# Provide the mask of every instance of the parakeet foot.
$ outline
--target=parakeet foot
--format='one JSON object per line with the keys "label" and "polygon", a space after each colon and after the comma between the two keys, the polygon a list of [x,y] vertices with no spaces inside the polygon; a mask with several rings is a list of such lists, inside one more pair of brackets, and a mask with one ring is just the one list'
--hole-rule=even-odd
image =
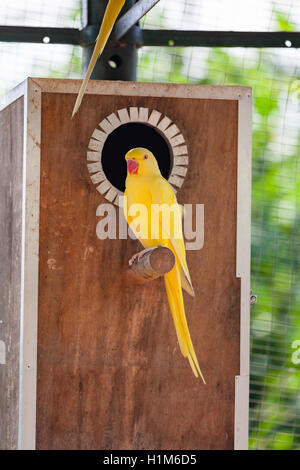
{"label": "parakeet foot", "polygon": [[152,250],[152,248],[148,248],[150,249],[145,249],[138,253],[134,254],[130,260],[129,261],[129,266],[132,266],[133,264],[136,260],[138,261],[148,252]]}

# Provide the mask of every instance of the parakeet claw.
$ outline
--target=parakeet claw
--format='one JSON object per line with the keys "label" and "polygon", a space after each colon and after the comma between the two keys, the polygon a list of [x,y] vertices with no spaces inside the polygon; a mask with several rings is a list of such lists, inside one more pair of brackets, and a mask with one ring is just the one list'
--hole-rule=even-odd
{"label": "parakeet claw", "polygon": [[134,254],[130,260],[129,261],[129,266],[132,266],[136,260],[139,261],[146,253],[147,252],[152,250],[152,248],[150,249],[145,249],[138,253]]}

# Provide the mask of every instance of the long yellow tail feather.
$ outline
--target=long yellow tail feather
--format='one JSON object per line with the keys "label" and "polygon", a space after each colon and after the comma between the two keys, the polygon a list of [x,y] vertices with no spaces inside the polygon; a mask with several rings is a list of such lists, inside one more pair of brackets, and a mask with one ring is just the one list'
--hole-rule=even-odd
{"label": "long yellow tail feather", "polygon": [[171,271],[165,275],[165,282],[169,303],[173,318],[180,348],[183,356],[188,358],[191,367],[195,376],[198,377],[198,372],[204,383],[206,383],[199,366],[197,358],[193,347],[187,323],[185,313],[180,278],[180,263],[176,259],[176,264],[172,271]]}
{"label": "long yellow tail feather", "polygon": [[110,0],[107,6],[101,26],[96,42],[96,44],[85,76],[78,94],[74,107],[72,117],[75,115],[79,108],[84,94],[87,86],[88,81],[91,75],[97,60],[99,56],[102,52],[104,48],[117,18],[126,0]]}

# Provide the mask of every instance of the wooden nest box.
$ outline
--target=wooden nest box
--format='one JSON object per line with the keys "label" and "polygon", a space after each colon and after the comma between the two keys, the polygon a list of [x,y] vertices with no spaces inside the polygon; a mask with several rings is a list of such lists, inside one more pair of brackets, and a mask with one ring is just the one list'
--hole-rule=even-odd
{"label": "wooden nest box", "polygon": [[[237,449],[247,448],[249,373],[250,213],[251,163],[251,89],[243,87],[230,87],[91,81],[78,114],[71,120],[72,110],[80,82],[76,80],[34,79],[25,81],[4,98],[0,114],[1,188],[0,281],[0,444],[5,449]],[[199,205],[200,218],[193,212],[193,231],[200,220],[203,238],[200,244],[187,239],[187,258],[196,297],[185,296],[186,315],[198,360],[207,382],[206,386],[194,377],[187,361],[181,356],[162,278],[142,285],[127,282],[128,261],[140,248],[138,241],[128,238],[119,209],[126,173],[124,155],[131,147],[147,147],[156,155],[163,175],[173,187],[181,204]],[[104,216],[112,224],[117,236],[105,239],[99,235]]]}

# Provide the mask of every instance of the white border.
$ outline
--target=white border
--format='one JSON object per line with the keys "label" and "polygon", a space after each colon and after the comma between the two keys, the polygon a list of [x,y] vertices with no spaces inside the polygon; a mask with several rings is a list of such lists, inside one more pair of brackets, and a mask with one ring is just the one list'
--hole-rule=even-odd
{"label": "white border", "polygon": [[250,343],[250,275],[251,253],[251,188],[252,166],[252,98],[251,89],[243,96],[241,96],[238,102],[238,157],[237,192],[237,215],[236,266],[236,276],[241,279],[240,348],[240,375],[236,376],[235,401],[235,437],[234,448],[237,450],[248,450],[249,408],[249,365]]}
{"label": "white border", "polygon": [[27,80],[25,80],[12,89],[0,98],[0,111],[1,111],[18,99],[23,96],[25,96],[26,92]]}
{"label": "white border", "polygon": [[39,263],[39,223],[40,201],[40,157],[41,135],[41,89],[29,78],[24,99],[24,167],[23,172],[24,178],[23,193],[24,209],[22,220],[24,224],[23,229],[23,287],[21,307],[21,331],[20,354],[21,361],[20,370],[19,439],[19,449],[35,449],[36,417],[36,393],[37,371],[37,332],[38,310],[38,285]]}
{"label": "white border", "polygon": [[101,121],[98,126],[93,132],[88,146],[87,157],[87,166],[92,182],[97,185],[97,191],[101,194],[110,202],[120,207],[122,194],[124,193],[117,188],[107,179],[102,167],[102,152],[106,140],[109,135],[120,126],[129,123],[143,123],[157,130],[164,138],[168,144],[171,155],[171,171],[168,180],[175,193],[182,185],[186,176],[189,157],[186,143],[182,133],[169,117],[165,116],[159,111],[141,107],[131,107],[129,108],[118,109],[116,113],[112,113]]}
{"label": "white border", "polygon": [[[210,99],[237,100],[241,99],[249,93],[251,93],[251,87],[201,85],[193,84],[179,84],[163,83],[141,82],[109,81],[103,80],[99,81],[95,80],[89,80],[85,94],[109,95],[124,96],[141,96],[181,98],[190,99]],[[59,79],[37,78],[31,78],[31,80],[40,86],[43,92],[52,93],[68,93],[76,95],[79,91],[82,81],[79,79]],[[77,114],[83,112],[82,107]],[[73,97],[75,102],[76,96]]]}
{"label": "white border", "polygon": [[[37,338],[38,277],[39,227],[40,154],[41,122],[41,92],[77,94],[82,80],[70,80],[29,78],[1,99],[0,110],[24,95],[24,167],[23,208],[23,247],[21,321],[20,368],[20,396],[19,449],[35,449],[36,418]],[[90,81],[87,90],[87,94],[135,96],[159,96],[189,99],[217,99],[238,101],[238,165],[236,266],[237,276],[241,278],[241,304],[240,361],[240,375],[236,377],[235,408],[235,449],[248,449],[249,368],[250,292],[251,192],[251,87],[229,87],[202,85],[188,85],[95,81]]]}
{"label": "white border", "polygon": [[40,197],[40,154],[41,132],[41,88],[31,79],[27,79],[1,98],[0,111],[21,97],[24,96],[24,125],[23,158],[22,213],[21,297],[20,318],[19,399],[18,449],[26,450],[35,449],[36,445],[36,393],[37,371],[37,331],[38,309],[38,282],[39,260],[39,219]]}

